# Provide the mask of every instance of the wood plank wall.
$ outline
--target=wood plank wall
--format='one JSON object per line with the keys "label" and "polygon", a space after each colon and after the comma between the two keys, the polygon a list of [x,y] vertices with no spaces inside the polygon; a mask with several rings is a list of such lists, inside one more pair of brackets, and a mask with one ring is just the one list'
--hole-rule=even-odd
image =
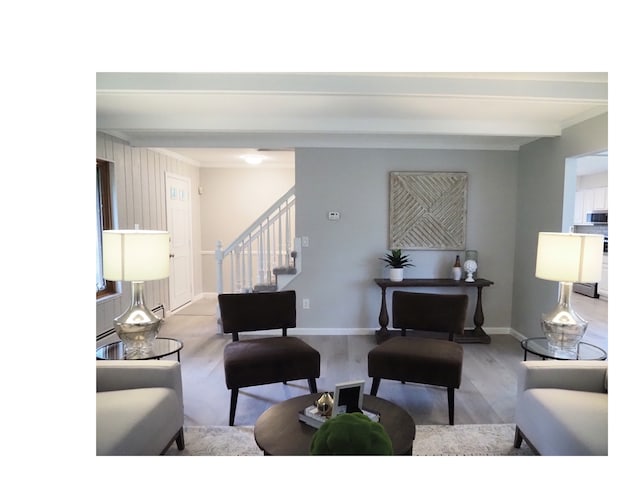
{"label": "wood plank wall", "polygon": [[[197,189],[199,185],[199,167],[189,164],[146,148],[131,147],[124,141],[112,136],[98,132],[96,146],[96,158],[112,162],[111,178],[112,189],[115,193],[116,229],[133,229],[136,224],[142,229],[167,230],[165,187],[165,176],[166,172],[190,178],[192,190],[191,194],[192,202],[198,202]],[[111,329],[113,325],[113,319],[122,313],[129,306],[131,299],[130,284],[125,282],[121,287],[121,294],[96,302],[96,336]],[[167,313],[169,309],[169,279],[155,281],[145,282],[145,302],[150,309],[162,303]],[[193,231],[194,261],[193,271],[196,276],[201,270],[199,263],[199,241],[197,237],[199,230],[199,207],[192,205],[194,232]]]}

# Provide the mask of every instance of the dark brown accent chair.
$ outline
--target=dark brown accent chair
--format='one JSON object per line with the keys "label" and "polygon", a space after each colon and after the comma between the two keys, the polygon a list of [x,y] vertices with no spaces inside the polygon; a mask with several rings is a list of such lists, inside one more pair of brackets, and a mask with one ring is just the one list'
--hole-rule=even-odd
{"label": "dark brown accent chair", "polygon": [[[448,395],[449,424],[454,425],[454,390],[460,386],[463,360],[463,347],[454,341],[454,334],[463,334],[468,302],[468,295],[450,295],[394,291],[392,301],[393,327],[400,330],[400,336],[392,337],[372,349],[368,355],[368,375],[373,378],[371,392],[373,396],[377,394],[381,379],[398,380],[404,383],[408,382],[446,387]],[[431,336],[424,336],[417,333],[412,336],[407,336],[407,330],[431,332]]]}
{"label": "dark brown accent chair", "polygon": [[[317,393],[316,379],[320,376],[320,353],[299,338],[287,336],[287,329],[296,327],[296,291],[218,294],[218,299],[223,329],[224,333],[231,333],[233,341],[224,347],[224,365],[226,384],[231,393],[229,425],[234,425],[239,388],[303,379],[307,379],[310,393]],[[275,336],[240,340],[239,332],[254,332],[274,329],[282,329],[282,336]]]}

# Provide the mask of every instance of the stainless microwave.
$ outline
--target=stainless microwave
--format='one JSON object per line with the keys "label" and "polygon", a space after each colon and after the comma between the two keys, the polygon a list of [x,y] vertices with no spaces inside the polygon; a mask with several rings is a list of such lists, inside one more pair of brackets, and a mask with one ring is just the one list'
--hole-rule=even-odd
{"label": "stainless microwave", "polygon": [[595,211],[587,213],[586,223],[602,224],[608,224],[608,211]]}

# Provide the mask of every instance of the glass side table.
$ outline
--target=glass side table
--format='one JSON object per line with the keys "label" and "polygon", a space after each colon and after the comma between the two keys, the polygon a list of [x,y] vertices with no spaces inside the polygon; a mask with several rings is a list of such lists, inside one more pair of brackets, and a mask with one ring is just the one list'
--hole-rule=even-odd
{"label": "glass side table", "polygon": [[[173,354],[177,354],[177,359],[180,363],[180,351],[183,347],[183,343],[177,339],[161,337],[157,337],[153,342],[152,351],[148,356],[141,358],[135,358],[138,360],[159,359]],[[125,353],[123,341],[117,341],[97,348],[95,357],[99,360],[127,360]]]}
{"label": "glass side table", "polygon": [[567,360],[607,360],[607,353],[599,347],[585,342],[579,342],[576,353],[572,355],[557,353],[550,348],[548,341],[545,337],[534,337],[521,340],[521,346],[524,351],[524,360],[527,361],[527,353],[532,353],[544,359]]}

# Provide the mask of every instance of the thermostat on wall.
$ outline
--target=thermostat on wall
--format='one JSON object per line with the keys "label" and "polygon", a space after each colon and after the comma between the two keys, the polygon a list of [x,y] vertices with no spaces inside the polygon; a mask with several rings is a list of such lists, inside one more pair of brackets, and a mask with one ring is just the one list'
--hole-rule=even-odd
{"label": "thermostat on wall", "polygon": [[327,216],[328,220],[331,220],[336,221],[340,219],[340,213],[335,211],[330,211],[332,212],[328,212]]}

